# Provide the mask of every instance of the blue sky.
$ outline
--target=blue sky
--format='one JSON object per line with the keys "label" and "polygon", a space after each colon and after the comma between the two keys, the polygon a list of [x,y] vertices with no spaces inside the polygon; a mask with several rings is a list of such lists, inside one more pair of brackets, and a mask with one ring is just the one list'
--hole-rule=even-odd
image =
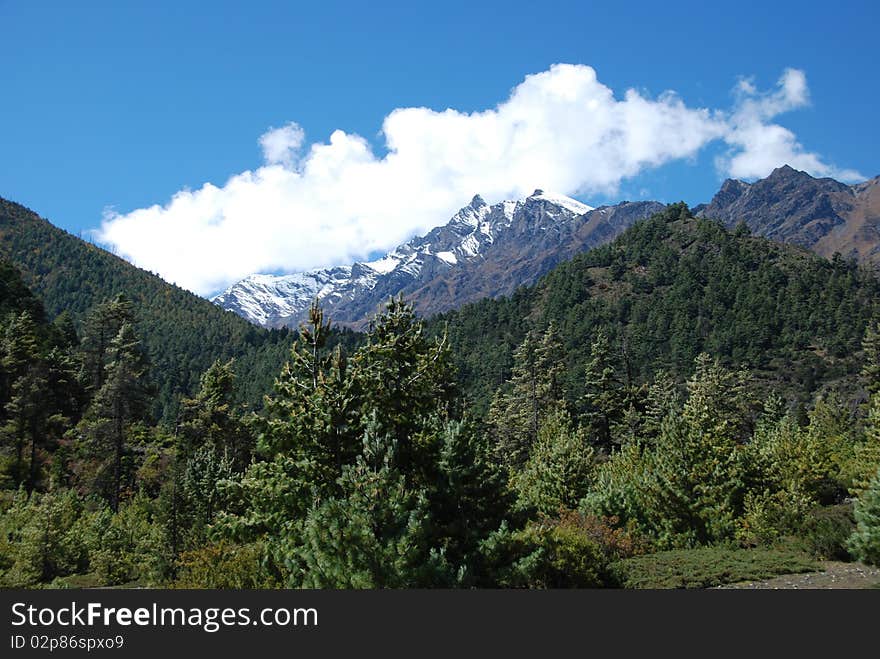
{"label": "blue sky", "polygon": [[[753,100],[769,98],[787,69],[804,73],[809,97],[786,97],[764,122],[790,130],[804,151],[835,172],[847,170],[871,177],[879,173],[876,110],[880,102],[876,32],[880,11],[872,2],[677,3],[503,2],[386,3],[178,2],[52,2],[0,0],[0,196],[23,203],[73,234],[99,228],[107,207],[124,217],[154,205],[166,206],[179,190],[199,190],[207,182],[223,190],[230,178],[271,164],[294,168],[312,143],[327,143],[335,130],[365,138],[374,158],[381,160],[388,149],[381,132],[384,120],[395,108],[424,107],[439,111],[452,108],[462,115],[497,108],[528,75],[549,71],[555,62],[589,66],[619,101],[631,87],[651,101],[671,89],[687,108],[734,113],[742,104],[742,78],[750,80]],[[382,223],[360,224],[356,213],[343,224],[303,209],[287,226],[273,221],[262,230],[282,234],[350,231],[350,238],[292,245],[266,258],[254,254],[228,273],[201,279],[177,266],[205,230],[222,222],[219,215],[178,234],[175,229],[187,221],[180,211],[161,222],[144,213],[130,220],[131,231],[99,234],[139,264],[206,295],[250,268],[273,270],[315,266],[322,249],[331,263],[372,252],[431,222],[392,222],[385,238]],[[758,171],[748,166],[721,168],[717,161],[733,148],[729,138],[707,141],[687,157],[668,157],[658,166],[642,164],[611,186],[593,182],[574,194],[591,205],[625,199],[707,201],[730,171]],[[287,133],[280,156],[270,163],[257,139],[292,122],[305,134]],[[181,244],[180,254],[135,252],[149,221],[166,244]],[[218,239],[208,239],[197,262],[203,271],[213,259],[228,260]],[[452,201],[423,195],[426,209],[445,209]],[[225,214],[227,201],[211,201],[212,213]],[[451,190],[466,203],[467,180]],[[242,242],[231,232],[223,241]]]}

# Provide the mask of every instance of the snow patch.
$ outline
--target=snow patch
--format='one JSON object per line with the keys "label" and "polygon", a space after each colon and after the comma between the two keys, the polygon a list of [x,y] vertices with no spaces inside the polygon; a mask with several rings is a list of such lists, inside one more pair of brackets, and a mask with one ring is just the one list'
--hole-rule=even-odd
{"label": "snow patch", "polygon": [[394,270],[401,260],[390,255],[387,255],[381,259],[362,264],[381,274],[386,274]]}
{"label": "snow patch", "polygon": [[563,195],[548,193],[543,191],[538,194],[532,196],[531,199],[538,199],[552,203],[576,214],[581,215],[595,209],[594,208],[569,197]]}

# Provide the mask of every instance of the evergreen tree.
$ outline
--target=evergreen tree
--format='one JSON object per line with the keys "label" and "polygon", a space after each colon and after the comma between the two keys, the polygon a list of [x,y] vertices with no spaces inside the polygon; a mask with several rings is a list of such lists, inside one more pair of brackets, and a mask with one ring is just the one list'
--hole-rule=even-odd
{"label": "evergreen tree", "polygon": [[84,322],[84,333],[82,342],[84,381],[89,391],[94,394],[101,389],[108,374],[107,369],[108,364],[113,358],[111,344],[118,336],[123,325],[133,323],[133,305],[124,295],[120,294],[110,300],[106,301],[91,310]]}
{"label": "evergreen tree", "polygon": [[437,430],[448,420],[457,418],[460,412],[456,408],[457,394],[454,372],[446,337],[430,338],[424,330],[423,322],[417,318],[411,306],[400,298],[389,300],[384,311],[371,323],[366,342],[355,352],[348,366],[359,401],[360,420],[376,419],[378,433],[387,434],[396,438],[395,462],[410,483],[426,486],[435,480],[439,450]]}
{"label": "evergreen tree", "polygon": [[242,470],[250,461],[253,446],[250,434],[236,403],[236,380],[232,360],[224,363],[218,360],[202,376],[199,391],[194,398],[185,399],[181,402],[179,423],[177,427],[178,460],[185,461],[201,448],[206,448],[228,458],[238,471]]}
{"label": "evergreen tree", "polygon": [[555,326],[552,322],[541,338],[531,330],[513,354],[514,362],[510,380],[496,392],[489,410],[488,419],[495,437],[497,453],[509,469],[518,470],[527,460],[532,447],[538,438],[543,419],[564,404],[561,377],[563,370],[561,359],[561,341]]}
{"label": "evergreen tree", "polygon": [[[28,492],[32,491],[36,443],[40,440],[42,427],[45,419],[47,377],[45,365],[41,363],[41,350],[36,324],[29,312],[23,312],[13,318],[6,329],[2,345],[2,368],[4,389],[2,415],[6,421],[2,430],[4,444],[13,448],[14,460],[11,476],[16,487],[28,481]],[[31,446],[30,476],[26,476],[25,463],[25,450],[29,442]]]}
{"label": "evergreen tree", "polygon": [[575,428],[569,414],[564,410],[558,410],[547,416],[540,430],[538,440],[522,470],[512,475],[511,484],[517,493],[518,505],[525,509],[531,509],[546,515],[553,515],[562,508],[573,509],[588,492],[596,460],[595,449],[589,444],[589,436],[581,429]]}
{"label": "evergreen tree", "polygon": [[865,424],[863,440],[853,446],[852,464],[850,468],[851,480],[851,491],[857,495],[869,486],[872,477],[880,466],[880,393],[876,393],[869,398],[868,417]]}
{"label": "evergreen tree", "polygon": [[[225,493],[222,483],[231,478],[235,473],[231,459],[206,446],[197,450],[185,463],[181,477],[175,484],[178,488],[176,506],[173,522],[178,528],[171,531],[185,537],[185,543],[178,537],[174,543],[178,547],[178,551],[183,548],[193,549],[204,544],[207,539],[207,530],[224,507]],[[180,528],[184,530],[181,535]]]}
{"label": "evergreen tree", "polygon": [[866,391],[871,395],[878,393],[880,390],[880,324],[875,320],[868,324],[862,343],[862,347],[864,355],[861,375]]}
{"label": "evergreen tree", "polygon": [[481,549],[482,543],[500,527],[510,507],[511,501],[502,470],[493,458],[492,448],[488,434],[479,431],[472,422],[450,421],[440,432],[439,442],[441,446],[438,465],[438,477],[427,489],[431,518],[432,545],[441,547],[448,562],[460,576],[460,584],[469,586],[492,585]]}
{"label": "evergreen tree", "polygon": [[313,487],[322,495],[334,493],[344,465],[352,462],[360,446],[359,408],[360,404],[356,382],[352,379],[346,359],[339,345],[331,352],[326,349],[331,323],[324,321],[323,312],[315,301],[310,308],[309,323],[301,325],[300,336],[292,347],[289,360],[284,366],[275,384],[275,395],[266,398],[266,414],[262,424],[259,446],[263,456],[272,457],[283,455],[295,462],[305,491]]}
{"label": "evergreen tree", "polygon": [[106,350],[111,359],[107,365],[101,388],[96,392],[91,408],[87,411],[85,431],[91,442],[93,454],[104,455],[109,451],[112,458],[109,498],[112,510],[117,511],[119,507],[123,475],[123,459],[126,454],[126,436],[129,426],[134,422],[145,418],[149,408],[148,394],[150,390],[147,374],[148,365],[139,340],[130,324],[126,322],[122,324],[116,335],[110,342]]}
{"label": "evergreen tree", "polygon": [[849,548],[851,552],[858,560],[875,565],[880,565],[880,470],[878,470],[868,487],[861,494],[856,502],[854,511],[857,527],[849,541]]}
{"label": "evergreen tree", "polygon": [[660,368],[655,375],[653,381],[647,391],[643,428],[645,435],[648,440],[654,439],[659,432],[662,421],[668,416],[681,411],[682,401],[677,384],[673,376],[666,370]]}
{"label": "evergreen tree", "polygon": [[585,391],[582,401],[583,413],[582,418],[595,444],[609,450],[613,442],[612,430],[623,420],[626,404],[625,391],[615,372],[614,361],[610,341],[605,333],[600,331],[591,345],[590,358],[586,365],[585,380]]}
{"label": "evergreen tree", "polygon": [[294,586],[310,588],[382,588],[421,587],[449,584],[451,579],[444,555],[429,546],[430,516],[424,491],[408,489],[403,475],[395,466],[395,440],[375,434],[379,425],[375,418],[364,437],[364,450],[354,464],[345,467],[341,479],[342,497],[330,497],[309,512],[299,536],[301,540],[293,550],[289,562]]}

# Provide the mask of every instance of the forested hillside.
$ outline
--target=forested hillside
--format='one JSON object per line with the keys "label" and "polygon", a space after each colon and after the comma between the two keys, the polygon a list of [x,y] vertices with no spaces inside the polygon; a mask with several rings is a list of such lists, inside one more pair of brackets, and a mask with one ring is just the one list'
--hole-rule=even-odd
{"label": "forested hillside", "polygon": [[44,304],[51,318],[67,311],[79,329],[89,311],[123,293],[131,302],[135,325],[142,337],[158,390],[155,413],[173,421],[178,396],[194,391],[200,376],[216,359],[236,358],[249,375],[242,384],[241,399],[259,405],[262,395],[271,390],[272,378],[288,352],[292,337],[288,330],[262,330],[202,299],[54,226],[24,207],[0,198],[0,256],[20,270],[25,283]]}
{"label": "forested hillside", "polygon": [[462,384],[479,410],[486,410],[492,392],[509,376],[515,350],[529,330],[542,332],[552,323],[559,334],[567,388],[573,404],[584,394],[584,376],[592,340],[602,331],[610,345],[609,360],[630,384],[642,383],[661,368],[680,378],[687,375],[695,357],[705,351],[729,367],[752,369],[762,391],[773,390],[805,403],[818,388],[835,383],[854,399],[860,397],[851,374],[858,370],[859,347],[867,322],[878,312],[880,286],[871,271],[844,259],[825,260],[805,250],[752,236],[743,224],[730,231],[714,220],[695,219],[682,203],[631,228],[613,242],[577,256],[553,270],[534,287],[520,289],[509,298],[482,301],[430,321],[431,330],[439,334],[447,325]]}
{"label": "forested hillside", "polygon": [[77,327],[67,313],[48,314],[11,265],[0,269],[0,587],[143,586],[220,588],[583,587],[701,587],[817,568],[819,559],[880,561],[880,325],[876,307],[878,281],[841,258],[830,261],[692,216],[681,203],[628,230],[616,242],[575,258],[510,298],[468,306],[427,326],[402,299],[391,300],[363,337],[336,334],[317,303],[274,373],[274,390],[260,411],[242,405],[241,387],[253,386],[254,373],[241,361],[216,360],[201,374],[196,392],[182,399],[173,424],[159,423],[153,413],[168,362],[152,362],[141,334],[164,326],[138,320],[139,306],[119,294],[88,309]]}

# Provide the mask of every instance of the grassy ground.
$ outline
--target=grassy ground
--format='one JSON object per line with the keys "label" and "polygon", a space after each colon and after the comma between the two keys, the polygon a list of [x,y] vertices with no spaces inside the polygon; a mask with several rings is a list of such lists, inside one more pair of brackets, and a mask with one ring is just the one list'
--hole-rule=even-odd
{"label": "grassy ground", "polygon": [[625,588],[648,589],[705,588],[740,582],[762,580],[778,575],[820,571],[822,566],[804,554],[795,551],[754,549],[734,549],[708,547],[696,549],[667,551],[630,558],[614,564],[612,570],[620,585]]}

